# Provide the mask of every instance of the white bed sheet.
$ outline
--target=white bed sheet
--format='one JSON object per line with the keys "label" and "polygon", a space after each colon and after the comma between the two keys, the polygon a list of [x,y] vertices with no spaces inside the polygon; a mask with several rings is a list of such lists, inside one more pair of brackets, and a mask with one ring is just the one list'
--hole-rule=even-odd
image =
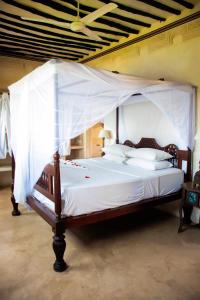
{"label": "white bed sheet", "polygon": [[[103,158],[94,158],[90,159],[82,159],[73,161],[78,165],[72,165],[72,163],[67,163],[61,162],[61,176],[62,206],[62,215],[75,216],[129,204],[145,199],[157,196],[163,196],[177,191],[180,189],[183,182],[184,175],[181,169],[171,168],[160,170],[152,171],[107,160]],[[41,202],[54,211],[54,203],[37,191],[32,192],[37,198]]]}

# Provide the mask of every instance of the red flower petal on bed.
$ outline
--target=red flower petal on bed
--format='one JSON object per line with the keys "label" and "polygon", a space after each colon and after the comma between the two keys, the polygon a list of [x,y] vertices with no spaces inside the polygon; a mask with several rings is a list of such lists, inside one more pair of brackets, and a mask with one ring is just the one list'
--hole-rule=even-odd
{"label": "red flower petal on bed", "polygon": [[92,177],[89,176],[85,176],[86,179],[87,177],[87,179]]}

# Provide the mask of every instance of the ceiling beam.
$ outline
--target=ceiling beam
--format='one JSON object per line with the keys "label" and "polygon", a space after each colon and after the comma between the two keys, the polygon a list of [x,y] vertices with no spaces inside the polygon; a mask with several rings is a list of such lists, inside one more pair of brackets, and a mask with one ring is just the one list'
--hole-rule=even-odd
{"label": "ceiling beam", "polygon": [[[62,43],[57,45],[56,44],[49,41],[37,39],[25,37],[24,36],[14,35],[2,32],[0,34],[0,38],[7,39],[13,41],[24,43],[24,42],[29,44],[32,45],[39,46],[50,47],[54,49],[61,50],[64,48],[62,47],[71,47],[66,45]],[[68,49],[67,50],[68,52],[74,54],[74,53],[80,55],[88,55],[88,52],[84,52],[76,50]]]}
{"label": "ceiling beam", "polygon": [[[103,28],[88,26],[86,27],[92,30],[92,31],[99,32],[101,35],[101,33],[108,34],[116,36],[120,36],[127,37],[129,36],[129,34],[125,32],[113,30]],[[104,38],[106,37],[102,36],[100,37]]]}
{"label": "ceiling beam", "polygon": [[75,43],[72,41],[63,41],[59,39],[57,39],[53,37],[43,36],[35,34],[36,33],[27,32],[23,30],[17,28],[13,28],[13,26],[8,26],[4,24],[1,24],[1,28],[2,28],[11,32],[18,33],[34,37],[50,41],[55,42],[64,42],[62,43],[70,47],[77,49],[85,49],[90,51],[94,51],[97,49],[102,49],[102,47],[98,46],[88,45],[84,45],[80,43],[80,44]]}
{"label": "ceiling beam", "polygon": [[76,59],[72,59],[65,57],[67,58],[62,58],[58,56],[53,56],[53,57],[50,55],[41,56],[40,54],[29,53],[28,54],[26,50],[22,51],[24,50],[17,52],[19,51],[9,51],[1,50],[0,48],[0,53],[4,54],[6,56],[19,57],[27,59],[38,60],[47,61],[53,58],[58,59],[66,59],[72,61],[76,61]]}
{"label": "ceiling beam", "polygon": [[193,9],[194,7],[195,6],[191,3],[187,1],[183,0],[170,0],[177,3],[189,9]]}
{"label": "ceiling beam", "polygon": [[[45,26],[51,28],[59,29],[59,30],[64,32],[68,32],[72,33],[72,31],[66,28],[61,27],[54,24],[45,24],[41,22],[30,22],[30,21],[28,22],[30,26],[30,24],[39,25]],[[16,20],[22,22],[24,22],[24,20],[22,20],[20,16],[3,11],[0,8],[0,13],[3,15],[8,17],[15,21]],[[102,36],[101,36],[104,40],[108,40],[110,42],[118,42],[118,40],[113,38],[109,38]],[[74,34],[80,35],[84,37],[86,37],[86,35],[80,32],[81,33],[75,33],[74,31]],[[101,30],[99,30],[99,31],[101,35]],[[128,34],[125,34],[125,36],[128,36]],[[113,35],[113,32],[112,33]]]}
{"label": "ceiling beam", "polygon": [[[28,12],[30,12],[42,17],[51,19],[59,21],[66,21],[65,19],[54,16],[56,15],[51,15],[40,10],[18,2],[13,0],[1,0],[6,3],[22,9]],[[109,26],[110,26],[129,33],[138,34],[139,32],[139,30],[125,26],[122,25],[116,22],[113,22],[108,20],[104,20],[100,22],[98,22]],[[73,15],[71,16],[76,16],[76,11],[67,7],[66,13]],[[84,16],[85,16],[85,14],[81,14]],[[49,5],[50,1],[48,4]],[[43,3],[44,5],[44,2]]]}
{"label": "ceiling beam", "polygon": [[38,52],[34,50],[30,50],[25,48],[14,48],[10,49],[10,48],[5,46],[1,46],[0,51],[4,50],[6,53],[6,51],[11,52],[12,49],[12,52],[16,52],[27,53],[27,52],[34,55],[34,54],[38,55],[39,54],[40,56],[50,58],[48,59],[55,58],[67,59],[70,60],[77,61],[77,59],[73,57],[68,57],[67,55],[65,56],[63,55],[51,54],[43,52]]}
{"label": "ceiling beam", "polygon": [[[47,7],[50,7],[55,10],[64,13],[66,13],[75,17],[77,16],[77,3],[75,0],[74,3],[75,9],[70,8],[69,6],[65,6],[59,3],[53,1],[49,1],[45,3],[43,0],[32,0],[32,1],[43,5]],[[119,27],[125,27],[122,30],[126,31],[130,33],[135,33],[135,29],[130,28],[132,27],[124,26],[122,25],[117,22],[99,17],[99,18],[94,21],[96,22],[104,25],[108,25],[115,28],[122,29]],[[134,20],[132,20],[132,24],[143,26],[145,25],[145,27],[149,27],[150,24],[145,23],[144,22],[143,25],[140,24],[143,22],[137,21],[135,19],[135,23],[134,22]],[[86,14],[81,11],[80,10],[79,15],[81,18],[87,16],[87,14]],[[130,23],[130,19],[126,21],[126,22]],[[118,19],[116,20],[120,19],[118,15],[117,14]],[[93,9],[94,12],[97,9]],[[108,14],[104,15],[107,16],[107,15]]]}
{"label": "ceiling beam", "polygon": [[[5,24],[9,24],[13,26],[29,30],[38,32],[43,34],[52,36],[64,39],[71,40],[74,42],[77,42],[83,44],[81,45],[90,44],[94,44],[95,48],[96,46],[95,44],[99,45],[108,46],[110,45],[110,43],[102,41],[98,41],[85,38],[84,39],[68,35],[66,35],[59,33],[47,30],[42,29],[38,27],[28,25],[23,22],[21,23],[17,22],[1,17],[0,21],[4,23]],[[29,32],[28,33],[29,35]]]}
{"label": "ceiling beam", "polygon": [[[104,17],[109,17],[129,23],[145,27],[151,27],[151,24],[138,20],[131,18],[130,18],[126,16],[111,12],[110,12],[103,16]],[[71,10],[69,7],[57,2],[50,1],[46,4],[41,0],[33,0],[33,2],[36,2],[45,5],[54,9],[66,13],[64,12],[69,11],[70,15]],[[90,13],[95,11],[97,9],[96,8],[82,4],[80,3],[79,7],[80,7],[80,13],[79,13],[81,17],[88,15],[84,13],[81,10],[82,10],[86,11]],[[68,4],[70,4],[75,7],[75,17],[77,14],[77,2],[73,0],[66,0],[68,1],[64,1]],[[103,18],[101,17],[94,21],[98,23],[106,24],[105,19],[101,19]]]}
{"label": "ceiling beam", "polygon": [[[8,21],[8,23],[6,19],[6,23],[5,21],[3,25],[2,23],[1,26],[2,28],[6,26],[7,26],[17,32],[19,30],[23,32],[23,34],[30,36],[32,35],[37,36],[41,38],[41,37],[45,39],[49,37],[54,39],[55,36],[55,38],[58,37],[52,34],[52,37],[48,35],[44,35],[42,36],[37,34],[37,31],[32,30],[33,32],[26,31],[23,26],[17,26],[18,27],[22,28],[20,29],[16,28],[16,26],[14,26],[13,27],[13,22]],[[63,38],[69,43],[67,44],[74,44],[79,46],[83,46],[87,48],[91,48],[89,47],[96,49],[102,49],[102,46],[98,45],[91,44],[85,43],[81,43],[77,41],[72,40],[68,40],[67,37],[64,36]],[[2,17],[0,21],[2,22]],[[61,41],[60,39],[57,40]]]}
{"label": "ceiling beam", "polygon": [[[119,31],[112,30],[103,28],[87,26],[89,28],[94,31],[98,31],[98,32],[112,35],[128,37],[129,35],[127,33]],[[22,21],[21,17],[7,12],[1,10],[1,14],[2,13],[5,15],[15,18],[17,20],[18,20]],[[62,30],[62,27],[52,24],[51,23],[49,27],[56,28]],[[35,24],[39,24],[44,26],[44,23],[38,22],[34,22]],[[60,22],[61,21],[67,21],[60,18],[58,18]],[[66,28],[66,32],[72,32],[72,31]],[[47,16],[52,19],[54,18],[50,15]],[[84,34],[80,33],[78,34],[85,36]]]}
{"label": "ceiling beam", "polygon": [[0,49],[0,55],[2,56],[11,57],[15,57],[21,59],[31,60],[35,61],[39,61],[43,62],[47,60],[47,59],[40,56],[30,55],[27,56],[26,54],[22,54],[15,52],[9,51],[11,52],[5,51],[4,51]]}
{"label": "ceiling beam", "polygon": [[[166,21],[166,18],[161,16],[156,15],[158,14],[153,14],[146,11],[145,11],[122,4],[115,1],[112,1],[112,3],[114,3],[118,5],[118,9],[120,9],[126,12],[131,13],[135,15],[138,15],[150,18],[154,20],[162,21]],[[110,0],[99,0],[102,2],[107,4],[110,3]],[[64,1],[67,2],[67,1],[68,0]]]}
{"label": "ceiling beam", "polygon": [[50,47],[40,46],[36,45],[36,46],[29,43],[29,44],[22,42],[15,42],[17,41],[2,39],[0,36],[0,43],[5,46],[5,44],[8,45],[16,47],[21,47],[29,49],[45,51],[52,53],[58,54],[61,55],[66,55],[74,57],[78,59],[79,58],[83,58],[84,56],[82,55],[69,53],[67,50],[64,50],[60,49],[61,50],[54,49]]}
{"label": "ceiling beam", "polygon": [[144,3],[148,5],[164,11],[177,15],[180,15],[181,13],[181,11],[165,4],[159,2],[155,0],[150,0],[152,1],[146,0],[136,0],[143,3]]}

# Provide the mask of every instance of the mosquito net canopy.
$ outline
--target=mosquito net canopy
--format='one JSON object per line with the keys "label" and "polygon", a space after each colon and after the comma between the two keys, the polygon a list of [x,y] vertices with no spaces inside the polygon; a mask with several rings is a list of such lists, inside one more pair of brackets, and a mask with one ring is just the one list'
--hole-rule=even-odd
{"label": "mosquito net canopy", "polygon": [[15,159],[16,164],[15,175],[14,194],[17,202],[24,202],[27,195],[31,192],[41,173],[45,165],[50,162],[55,151],[59,150],[60,154],[67,154],[70,139],[75,137],[102,119],[113,110],[127,101],[132,94],[139,93],[143,94],[147,99],[157,105],[160,109],[169,119],[177,130],[180,136],[181,148],[193,147],[194,127],[194,90],[191,86],[169,82],[150,80],[114,73],[107,71],[94,69],[85,65],[57,60],[52,60],[39,67],[19,81],[9,87],[10,93],[11,128],[11,144]]}
{"label": "mosquito net canopy", "polygon": [[10,114],[9,97],[8,93],[2,93],[4,94],[0,95],[0,159],[5,159],[7,154],[9,153],[11,156],[10,141]]}

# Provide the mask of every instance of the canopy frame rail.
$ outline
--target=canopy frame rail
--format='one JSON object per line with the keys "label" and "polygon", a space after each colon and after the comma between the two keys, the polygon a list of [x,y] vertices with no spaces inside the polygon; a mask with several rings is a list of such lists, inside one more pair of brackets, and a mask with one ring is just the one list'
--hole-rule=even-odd
{"label": "canopy frame rail", "polygon": [[[147,208],[177,200],[181,198],[182,189],[174,193],[164,196],[147,199],[134,203],[118,207],[95,212],[77,216],[68,216],[62,215],[62,202],[60,188],[61,189],[59,152],[56,152],[54,156],[54,160],[53,164],[48,164],[44,169],[39,179],[34,188],[45,196],[55,204],[55,210],[54,212],[49,209],[37,199],[35,195],[28,195],[27,200],[28,205],[34,210],[51,226],[54,233],[53,240],[53,248],[56,259],[53,267],[56,272],[61,272],[67,269],[68,266],[64,260],[64,255],[66,246],[65,237],[65,230],[69,228],[95,223],[135,212]],[[173,165],[181,169],[182,161],[186,159],[188,170],[184,180],[188,180],[188,177],[191,173],[191,150],[178,150],[177,145],[171,144],[164,147],[159,146],[154,138],[142,138],[138,144],[135,144],[127,140],[124,144],[129,146],[138,148],[141,147],[149,147],[157,149],[161,149],[169,153],[174,153],[173,160],[174,160]],[[14,207],[18,209],[18,205],[15,201],[13,193],[13,184],[12,189],[11,200]],[[12,169],[13,183],[14,181],[15,165],[14,160],[14,156],[12,156],[13,161],[12,165]]]}

